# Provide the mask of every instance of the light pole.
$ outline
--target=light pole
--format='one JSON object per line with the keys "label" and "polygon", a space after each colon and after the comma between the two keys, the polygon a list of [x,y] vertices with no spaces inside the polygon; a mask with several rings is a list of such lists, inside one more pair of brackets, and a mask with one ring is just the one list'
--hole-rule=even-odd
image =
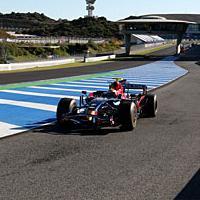
{"label": "light pole", "polygon": [[7,48],[5,44],[6,43],[2,43],[1,47],[0,48],[0,62],[4,63],[3,64],[7,63]]}
{"label": "light pole", "polygon": [[93,10],[95,9],[94,4],[96,0],[86,0],[86,5],[87,3],[86,9],[88,12],[88,17],[93,17]]}

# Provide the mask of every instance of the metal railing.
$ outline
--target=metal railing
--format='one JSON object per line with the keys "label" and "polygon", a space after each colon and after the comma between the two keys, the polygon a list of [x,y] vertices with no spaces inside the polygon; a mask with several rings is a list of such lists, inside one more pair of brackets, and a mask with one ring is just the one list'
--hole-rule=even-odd
{"label": "metal railing", "polygon": [[8,38],[6,40],[7,42],[20,43],[24,43],[45,44],[49,43],[50,44],[61,44],[65,43],[72,44],[86,44],[91,41],[97,44],[99,44],[103,43],[108,40],[104,38],[87,38],[69,37],[32,37],[26,38],[28,37],[21,37],[19,38],[12,39]]}

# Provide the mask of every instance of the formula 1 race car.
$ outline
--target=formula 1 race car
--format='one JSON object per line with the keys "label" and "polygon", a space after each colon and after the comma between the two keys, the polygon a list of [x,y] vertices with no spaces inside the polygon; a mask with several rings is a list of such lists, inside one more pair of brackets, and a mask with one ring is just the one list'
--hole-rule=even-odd
{"label": "formula 1 race car", "polygon": [[[63,98],[59,101],[57,109],[57,121],[60,126],[69,129],[77,128],[98,129],[105,127],[118,127],[125,131],[129,131],[135,128],[137,123],[137,119],[143,117],[155,117],[157,112],[157,98],[155,94],[148,94],[146,85],[131,84],[123,80],[123,82],[116,81],[110,84],[108,91],[97,91],[88,94],[85,90],[80,97],[79,106],[77,104],[76,100],[68,98]],[[113,84],[118,87],[118,91],[112,89]],[[136,94],[134,90],[141,91]]]}

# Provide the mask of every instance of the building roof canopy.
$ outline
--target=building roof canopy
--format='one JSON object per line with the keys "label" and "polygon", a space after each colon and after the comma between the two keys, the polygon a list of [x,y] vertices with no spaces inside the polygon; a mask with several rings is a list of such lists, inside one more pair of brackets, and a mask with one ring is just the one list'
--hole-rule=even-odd
{"label": "building roof canopy", "polygon": [[143,16],[132,18],[130,20],[130,18],[122,20],[119,20],[118,23],[121,24],[120,27],[121,32],[128,33],[133,33],[144,34],[148,33],[153,34],[181,34],[185,33],[189,24],[196,24],[196,22],[192,22],[188,21],[171,19],[168,19],[164,18],[166,17],[153,15],[154,16]]}
{"label": "building roof canopy", "polygon": [[138,19],[130,19],[120,20],[117,22],[122,23],[126,23],[124,24],[129,23],[177,23],[192,24],[196,24],[196,22],[185,21],[181,20],[169,20],[163,17],[152,16],[154,17],[149,18],[151,17],[147,17]]}

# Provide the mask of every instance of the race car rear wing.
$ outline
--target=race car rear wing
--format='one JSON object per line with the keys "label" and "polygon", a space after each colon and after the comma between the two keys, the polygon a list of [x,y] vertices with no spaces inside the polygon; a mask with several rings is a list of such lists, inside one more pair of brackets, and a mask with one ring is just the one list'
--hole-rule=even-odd
{"label": "race car rear wing", "polygon": [[129,90],[130,89],[141,89],[145,91],[147,90],[147,86],[142,84],[137,84],[125,83],[123,86],[124,88]]}

